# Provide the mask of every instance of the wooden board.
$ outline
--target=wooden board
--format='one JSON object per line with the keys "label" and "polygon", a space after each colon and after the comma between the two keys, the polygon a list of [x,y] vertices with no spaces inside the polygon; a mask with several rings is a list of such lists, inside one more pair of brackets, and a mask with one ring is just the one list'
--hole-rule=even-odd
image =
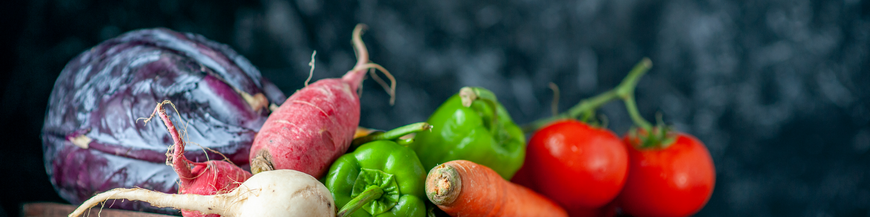
{"label": "wooden board", "polygon": [[[21,212],[23,217],[66,217],[78,207],[69,204],[51,203],[27,203],[29,204],[24,204]],[[169,215],[156,214],[131,211],[114,209],[101,209],[98,206],[91,208],[90,213],[83,214],[82,216],[89,216],[94,217],[98,216],[105,217],[119,216],[132,217],[168,217]]]}

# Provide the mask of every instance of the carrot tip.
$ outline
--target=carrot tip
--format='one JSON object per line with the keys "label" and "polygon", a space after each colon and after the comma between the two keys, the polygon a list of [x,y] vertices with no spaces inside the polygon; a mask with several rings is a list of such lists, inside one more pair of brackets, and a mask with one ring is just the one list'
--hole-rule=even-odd
{"label": "carrot tip", "polygon": [[457,170],[450,165],[441,164],[431,170],[426,179],[426,192],[427,196],[431,202],[437,205],[445,205],[450,204],[457,199],[462,188],[461,178]]}

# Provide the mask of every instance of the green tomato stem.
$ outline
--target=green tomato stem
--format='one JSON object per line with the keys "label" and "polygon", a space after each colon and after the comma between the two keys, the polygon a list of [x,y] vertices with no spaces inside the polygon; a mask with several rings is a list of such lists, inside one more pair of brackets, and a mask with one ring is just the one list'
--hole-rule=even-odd
{"label": "green tomato stem", "polygon": [[350,216],[352,214],[356,211],[360,209],[364,205],[381,197],[385,193],[380,187],[376,186],[368,186],[366,190],[361,193],[356,197],[350,201],[341,208],[336,215],[338,217]]}
{"label": "green tomato stem", "polygon": [[652,125],[641,116],[636,106],[634,94],[637,83],[641,75],[647,71],[652,65],[651,61],[647,58],[644,58],[641,62],[637,64],[619,86],[615,89],[618,96],[622,99],[631,118],[634,123],[645,130],[651,133]]}
{"label": "green tomato stem", "polygon": [[523,131],[528,133],[533,132],[555,121],[563,119],[576,118],[582,115],[589,119],[595,110],[608,103],[614,100],[630,98],[633,103],[633,93],[637,83],[642,76],[651,68],[652,64],[648,58],[644,58],[638,63],[637,63],[629,73],[617,87],[593,97],[583,100],[578,104],[572,107],[567,111],[553,117],[540,119],[529,124],[523,125]]}
{"label": "green tomato stem", "polygon": [[403,136],[413,133],[419,132],[431,129],[433,126],[425,122],[419,122],[399,127],[389,131],[383,132],[375,132],[365,136],[357,138],[353,140],[351,145],[350,150],[354,150],[361,145],[372,141],[381,140],[396,140]]}
{"label": "green tomato stem", "polygon": [[652,132],[652,125],[641,116],[636,106],[635,100],[633,94],[629,94],[631,95],[622,98],[626,108],[632,120],[635,124],[648,132]]}
{"label": "green tomato stem", "polygon": [[560,91],[559,90],[558,85],[552,82],[551,81],[548,85],[551,90],[552,90],[553,94],[553,99],[551,103],[551,109],[553,116],[557,116],[559,114],[558,111],[558,107]]}

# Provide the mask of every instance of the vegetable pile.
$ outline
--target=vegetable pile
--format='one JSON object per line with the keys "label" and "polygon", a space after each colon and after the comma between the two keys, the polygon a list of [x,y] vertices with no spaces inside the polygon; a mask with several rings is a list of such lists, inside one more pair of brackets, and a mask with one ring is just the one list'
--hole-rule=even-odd
{"label": "vegetable pile", "polygon": [[[384,131],[360,128],[360,89],[367,74],[381,70],[393,83],[390,90],[395,90],[395,80],[382,66],[369,62],[369,56],[361,37],[364,25],[360,24],[353,30],[352,41],[358,61],[342,78],[320,80],[304,87],[285,100],[271,84],[260,78],[253,66],[245,65],[248,77],[226,76],[209,67],[224,66],[229,62],[213,61],[217,52],[203,52],[210,58],[189,60],[181,57],[209,47],[196,44],[207,40],[162,29],[134,32],[103,43],[113,45],[132,38],[143,41],[107,50],[102,44],[90,52],[109,52],[92,61],[89,51],[70,63],[61,78],[112,72],[143,84],[72,82],[57,80],[61,87],[51,98],[73,103],[78,107],[60,107],[47,113],[45,133],[47,168],[62,195],[69,196],[69,189],[87,189],[85,196],[96,194],[69,215],[74,217],[107,200],[116,199],[145,202],[154,206],[182,209],[182,216],[612,216],[625,214],[633,216],[687,216],[695,214],[707,203],[715,183],[715,169],[709,153],[701,141],[660,122],[653,126],[638,114],[633,92],[641,76],[651,68],[651,60],[643,59],[616,88],[580,102],[566,112],[519,127],[498,100],[495,93],[482,87],[464,87],[444,102],[427,120]],[[602,105],[621,100],[636,126],[621,136],[609,130],[595,113]],[[116,171],[133,172],[134,180],[92,188],[83,188],[95,180],[117,180]],[[156,114],[166,131],[157,133],[157,124],[136,125],[138,115],[148,123]],[[151,170],[175,173],[145,176],[143,167],[126,161],[145,161]],[[166,53],[148,46],[166,46],[167,40],[192,47],[173,45],[177,52]],[[166,109],[169,103],[178,117],[174,122]],[[89,164],[100,166],[85,172],[75,170]],[[129,141],[148,143],[123,149]],[[186,150],[196,143],[205,151]],[[226,139],[228,134],[243,138],[234,140]],[[72,197],[69,202],[78,203],[81,197]],[[196,38],[198,42],[172,40]],[[177,191],[166,182],[178,183]],[[237,63],[244,59],[237,55],[232,58]],[[147,184],[151,179],[164,185]],[[132,46],[133,51],[116,53]],[[79,66],[96,60],[96,65]],[[228,82],[235,79],[252,82]],[[108,175],[102,167],[111,167]],[[230,100],[224,102],[207,96]],[[98,160],[120,158],[114,161]]]}
{"label": "vegetable pile", "polygon": [[[178,106],[179,115],[188,121],[183,127],[189,140],[196,141],[197,146],[188,146],[185,155],[194,162],[226,159],[237,165],[247,165],[251,142],[271,112],[270,105],[282,103],[286,98],[278,88],[260,75],[259,71],[246,59],[227,46],[209,40],[199,35],[159,28],[133,31],[106,41],[80,54],[68,63],[57,79],[50,97],[42,133],[45,166],[51,182],[61,197],[74,204],[78,204],[99,192],[120,187],[138,187],[163,192],[177,192],[178,177],[171,167],[165,166],[167,145],[172,144],[170,135],[161,124],[142,125],[136,118],[147,117],[158,102],[169,99]],[[118,201],[106,207],[151,211],[156,209],[144,204]],[[203,147],[215,151],[202,151]]]}

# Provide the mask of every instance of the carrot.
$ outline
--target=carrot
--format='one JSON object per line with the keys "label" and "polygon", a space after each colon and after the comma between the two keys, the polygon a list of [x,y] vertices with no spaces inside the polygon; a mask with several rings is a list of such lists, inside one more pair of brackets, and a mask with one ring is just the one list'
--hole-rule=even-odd
{"label": "carrot", "polygon": [[[391,75],[382,67],[373,63],[369,63],[368,53],[361,39],[362,30],[365,26],[361,24],[354,29],[352,40],[358,58],[355,67],[346,73],[342,78],[322,79],[299,90],[287,99],[276,111],[271,114],[255,138],[250,151],[251,170],[254,174],[264,171],[283,169],[297,170],[311,175],[317,178],[321,178],[332,163],[348,150],[359,122],[360,116],[360,101],[357,92],[368,70],[373,69],[381,70],[388,77],[394,81]],[[390,94],[394,96],[395,85]]]}
{"label": "carrot", "polygon": [[555,217],[568,215],[564,209],[551,200],[524,187],[504,180],[500,175],[490,168],[465,160],[454,160],[435,167],[428,174],[425,186],[428,199],[446,213],[452,216],[550,216]]}

